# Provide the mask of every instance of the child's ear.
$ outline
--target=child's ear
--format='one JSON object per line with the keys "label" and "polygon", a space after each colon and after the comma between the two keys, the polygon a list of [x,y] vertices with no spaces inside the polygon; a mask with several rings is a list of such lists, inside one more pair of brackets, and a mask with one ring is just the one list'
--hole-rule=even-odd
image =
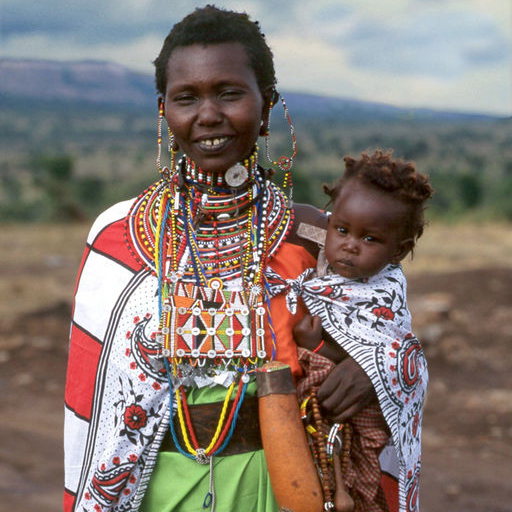
{"label": "child's ear", "polygon": [[414,249],[415,243],[413,238],[409,238],[400,242],[391,262],[394,264],[398,264]]}

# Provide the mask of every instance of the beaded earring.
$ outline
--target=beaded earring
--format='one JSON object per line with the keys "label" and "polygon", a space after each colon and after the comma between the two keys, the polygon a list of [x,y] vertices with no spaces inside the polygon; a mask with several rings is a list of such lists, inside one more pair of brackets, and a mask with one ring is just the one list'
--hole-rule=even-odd
{"label": "beaded earring", "polygon": [[169,135],[168,150],[170,155],[171,161],[171,170],[173,173],[176,167],[176,155],[179,149],[178,145],[172,132],[170,128],[168,128],[168,137]]}
{"label": "beaded earring", "polygon": [[171,157],[171,168],[166,166],[162,167],[161,162],[162,132],[162,126],[164,115],[164,103],[163,98],[159,97],[158,100],[158,114],[157,137],[157,154],[156,163],[158,171],[165,180],[168,180],[170,175],[174,172],[176,163],[176,154],[178,150],[178,147],[175,140],[174,135],[170,129],[168,129],[169,137],[168,149]]}
{"label": "beaded earring", "polygon": [[274,95],[280,97],[284,112],[285,118],[289,126],[292,144],[292,156],[282,156],[276,161],[272,160],[270,153],[270,118],[272,109],[274,105],[274,98],[270,101],[268,121],[266,128],[263,124],[259,133],[265,137],[265,148],[266,156],[270,163],[284,171],[283,188],[284,190],[288,189],[288,206],[290,209],[293,205],[293,188],[291,172],[293,161],[297,153],[297,142],[294,129],[286,103],[283,97],[276,92]]}

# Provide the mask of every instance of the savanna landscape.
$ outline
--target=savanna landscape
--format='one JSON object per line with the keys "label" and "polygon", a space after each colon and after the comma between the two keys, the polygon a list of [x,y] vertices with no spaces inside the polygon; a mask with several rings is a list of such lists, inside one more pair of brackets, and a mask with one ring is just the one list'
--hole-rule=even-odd
{"label": "savanna landscape", "polygon": [[[421,508],[422,512],[512,512],[512,355],[512,119],[416,111],[402,111],[377,105],[322,100],[298,95],[288,102],[295,121],[300,150],[295,167],[295,199],[324,206],[321,183],[333,180],[342,168],[341,154],[356,156],[366,149],[393,148],[395,156],[415,161],[419,169],[430,174],[436,193],[428,212],[429,223],[412,259],[404,263],[409,285],[408,297],[416,335],[423,341],[429,365],[430,381],[424,421]],[[89,104],[44,100],[3,97],[0,89],[0,327],[0,501],[2,510],[53,512],[60,509],[63,480],[62,425],[67,341],[74,283],[85,239],[93,217],[109,204],[135,195],[155,179],[155,126],[153,97],[147,99],[145,108],[124,105],[108,108],[91,100]],[[275,120],[274,152],[288,152],[288,138],[283,126]],[[97,90],[112,90],[105,70]],[[76,85],[68,68],[68,88]],[[43,92],[44,76],[34,80]]]}
{"label": "savanna landscape", "polygon": [[[423,512],[510,512],[512,461],[512,360],[510,355],[512,308],[512,260],[512,232],[507,224],[463,224],[449,226],[434,224],[428,227],[412,261],[405,264],[409,280],[409,301],[416,333],[422,338],[429,362],[430,384],[424,422],[421,503]],[[3,510],[50,512],[59,511],[63,478],[62,464],[63,398],[69,319],[75,275],[88,227],[84,224],[46,225],[8,225],[0,228],[1,249],[0,264],[1,282],[0,329],[0,404],[2,412],[0,420],[0,491]]]}

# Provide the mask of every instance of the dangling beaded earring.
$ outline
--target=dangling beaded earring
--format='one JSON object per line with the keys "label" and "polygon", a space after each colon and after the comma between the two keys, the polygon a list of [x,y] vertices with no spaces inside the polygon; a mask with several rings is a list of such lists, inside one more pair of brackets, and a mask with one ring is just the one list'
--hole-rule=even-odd
{"label": "dangling beaded earring", "polygon": [[169,138],[168,149],[170,155],[171,161],[171,170],[173,173],[176,167],[176,155],[179,149],[174,136],[174,135],[169,127],[168,130],[168,134]]}
{"label": "dangling beaded earring", "polygon": [[265,136],[265,144],[266,156],[270,163],[284,171],[283,188],[285,191],[288,187],[288,206],[290,209],[293,205],[293,187],[291,175],[291,170],[293,163],[293,161],[297,153],[297,143],[293,126],[286,103],[283,97],[275,91],[274,97],[280,97],[284,112],[285,119],[287,120],[290,130],[292,145],[292,155],[288,157],[283,155],[276,161],[272,160],[270,153],[270,118],[272,109],[274,105],[274,98],[270,101],[268,121],[266,129],[262,126],[262,131],[261,135]]}
{"label": "dangling beaded earring", "polygon": [[169,171],[167,167],[162,168],[161,163],[161,157],[162,135],[162,125],[164,114],[164,105],[163,98],[159,97],[158,100],[158,114],[157,137],[157,155],[156,162],[157,168],[159,172],[164,179],[168,179],[169,175]]}
{"label": "dangling beaded earring", "polygon": [[165,165],[162,169],[161,162],[162,132],[162,126],[164,115],[164,103],[163,98],[159,97],[158,100],[158,116],[157,139],[157,146],[158,146],[156,162],[157,168],[163,179],[168,180],[170,176],[175,170],[176,154],[178,150],[173,133],[168,128],[169,136],[169,142],[168,147],[171,159],[171,170]]}

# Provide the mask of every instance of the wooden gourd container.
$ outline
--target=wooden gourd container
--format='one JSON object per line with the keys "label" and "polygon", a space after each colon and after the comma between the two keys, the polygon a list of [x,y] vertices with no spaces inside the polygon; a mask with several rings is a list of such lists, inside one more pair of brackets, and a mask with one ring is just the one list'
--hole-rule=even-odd
{"label": "wooden gourd container", "polygon": [[324,507],[322,490],[300,415],[294,384],[289,366],[274,360],[265,364],[257,374],[259,418],[262,442],[271,483],[278,506],[296,512],[322,512]]}

